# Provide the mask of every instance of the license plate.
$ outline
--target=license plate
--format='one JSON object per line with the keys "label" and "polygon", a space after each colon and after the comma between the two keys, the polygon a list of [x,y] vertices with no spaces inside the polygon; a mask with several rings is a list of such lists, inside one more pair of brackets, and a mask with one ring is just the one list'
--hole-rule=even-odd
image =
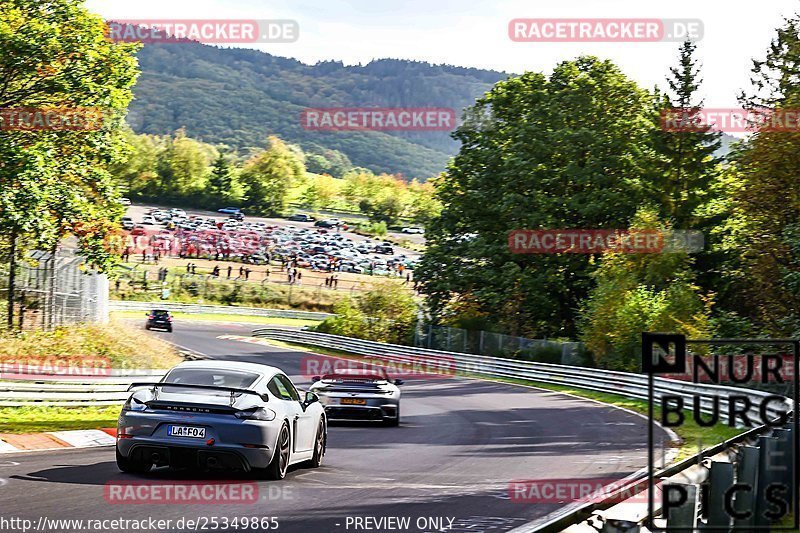
{"label": "license plate", "polygon": [[341,398],[340,400],[340,404],[345,405],[366,405],[366,400],[364,399],[352,398]]}
{"label": "license plate", "polygon": [[185,437],[196,438],[205,438],[205,428],[200,427],[180,426],[168,426],[168,435],[171,436]]}

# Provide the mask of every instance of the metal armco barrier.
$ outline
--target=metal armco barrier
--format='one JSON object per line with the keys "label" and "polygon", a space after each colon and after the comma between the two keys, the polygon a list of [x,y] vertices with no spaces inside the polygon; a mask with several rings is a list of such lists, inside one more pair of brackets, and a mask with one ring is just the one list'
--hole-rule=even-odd
{"label": "metal armco barrier", "polygon": [[[441,366],[453,365],[456,372],[463,375],[473,375],[491,378],[514,378],[577,387],[594,391],[612,393],[644,400],[648,400],[648,379],[646,375],[581,367],[568,366],[424,349],[383,343],[300,330],[293,330],[277,327],[266,327],[253,330],[254,336],[344,351],[359,355],[381,358],[400,364],[414,364],[423,361],[435,362]],[[656,377],[656,391],[659,395],[669,394],[683,398],[686,406],[690,408],[695,394],[705,393],[722,397],[720,402],[722,411],[727,412],[727,394],[746,394],[752,399],[754,406],[750,412],[755,419],[758,414],[757,402],[771,395],[767,392],[708,384],[699,384]],[[711,413],[713,401],[707,397],[701,404],[701,412]],[[776,417],[784,410],[774,406],[767,411]],[[790,408],[791,402],[786,398],[784,406]]]}
{"label": "metal armco barrier", "polygon": [[0,406],[86,406],[121,405],[130,395],[128,388],[131,383],[145,380],[158,381],[165,375],[165,370],[112,370],[109,375],[79,376],[61,376],[51,375],[26,378],[22,376],[11,375],[9,380],[0,373]]}
{"label": "metal armco barrier", "polygon": [[109,302],[109,310],[114,311],[148,311],[154,309],[164,309],[173,312],[178,312],[190,314],[219,314],[297,319],[322,320],[335,315],[329,313],[291,310],[266,309],[262,308],[226,306],[164,302],[147,302],[114,300]]}
{"label": "metal armco barrier", "polygon": [[[538,382],[563,385],[648,400],[648,375],[530,362],[431,350],[375,342],[307,331],[267,327],[254,330],[253,336],[305,345],[332,349],[402,364],[413,364],[421,360],[434,362],[440,367],[450,364],[459,375],[492,378],[520,378]],[[762,425],[659,471],[655,474],[663,483],[684,485],[687,498],[683,504],[669,512],[660,526],[682,531],[689,531],[697,526],[701,507],[708,512],[708,525],[721,524],[723,528],[732,525],[716,506],[723,498],[735,470],[739,480],[752,482],[754,487],[764,487],[774,480],[795,472],[791,460],[780,464],[780,470],[770,469],[766,462],[767,452],[788,452],[791,448],[792,428],[776,429]],[[543,523],[534,523],[515,529],[513,533],[597,532],[612,533],[649,531],[641,525],[648,517],[646,503],[625,501],[618,504],[600,502],[573,506],[568,511]],[[721,412],[727,412],[727,397],[732,394],[745,395],[756,405],[771,393],[756,390],[655,378],[654,390],[657,397],[668,394],[683,398],[685,407],[692,410],[692,399],[698,394],[719,397]],[[782,396],[782,402],[765,410],[773,420],[792,409],[793,401]],[[645,486],[647,478],[643,475],[611,493],[608,502],[618,493],[630,494],[631,486]],[[712,399],[700,402],[701,412],[712,412]],[[755,501],[752,508],[762,511],[769,502]],[[749,503],[744,496],[735,503],[745,506]],[[750,412],[754,419],[760,419],[754,406]]]}

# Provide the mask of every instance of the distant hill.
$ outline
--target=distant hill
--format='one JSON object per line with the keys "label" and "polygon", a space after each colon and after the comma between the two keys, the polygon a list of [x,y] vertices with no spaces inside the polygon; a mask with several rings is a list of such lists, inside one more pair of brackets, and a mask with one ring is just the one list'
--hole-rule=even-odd
{"label": "distant hill", "polygon": [[246,152],[248,148],[264,146],[268,135],[275,134],[310,151],[331,148],[345,153],[354,165],[368,168],[376,172],[401,173],[407,177],[429,178],[444,170],[447,160],[458,151],[458,144],[445,132],[324,132],[304,130],[300,122],[301,110],[310,107],[445,107],[455,109],[459,119],[463,109],[508,75],[500,72],[392,59],[377,60],[363,66],[345,66],[340,62],[324,62],[313,65],[248,49],[223,49],[198,43],[146,44],[138,54],[142,74],[136,87],[129,122],[138,133],[165,134],[185,126],[188,135],[213,143],[227,144]]}
{"label": "distant hill", "polygon": [[720,147],[715,151],[714,155],[717,157],[724,157],[728,155],[732,150],[732,145],[736,143],[741,142],[743,139],[736,137],[726,133],[723,133],[720,138]]}

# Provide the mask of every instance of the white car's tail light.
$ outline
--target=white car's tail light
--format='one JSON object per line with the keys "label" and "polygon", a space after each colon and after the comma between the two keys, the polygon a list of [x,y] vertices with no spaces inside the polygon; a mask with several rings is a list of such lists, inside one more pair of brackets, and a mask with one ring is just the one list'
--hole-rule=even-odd
{"label": "white car's tail light", "polygon": [[276,417],[276,413],[270,409],[266,408],[258,408],[254,409],[236,411],[235,416],[240,419],[266,421],[273,421]]}

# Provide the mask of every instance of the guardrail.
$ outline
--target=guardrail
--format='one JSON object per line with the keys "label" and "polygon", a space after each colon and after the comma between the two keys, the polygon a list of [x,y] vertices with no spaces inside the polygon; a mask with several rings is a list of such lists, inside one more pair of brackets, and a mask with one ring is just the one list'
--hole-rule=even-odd
{"label": "guardrail", "polygon": [[[165,375],[165,370],[112,370],[109,375],[80,376],[58,375],[37,375],[27,376],[10,374],[10,379],[0,380],[0,406],[11,406],[15,407],[26,406],[88,406],[121,405],[130,395],[128,388],[131,383],[139,381],[158,381]],[[4,378],[2,373],[0,378]]]}
{"label": "guardrail", "polygon": [[[254,330],[254,336],[305,345],[331,349],[407,365],[423,360],[435,362],[435,367],[442,368],[451,365],[460,375],[493,378],[521,378],[537,382],[565,385],[648,400],[648,376],[614,371],[539,363],[424,349],[362,340],[307,331],[268,327]],[[693,529],[698,525],[700,485],[709,482],[712,501],[719,505],[724,492],[732,485],[736,470],[736,478],[760,487],[774,480],[791,481],[786,472],[794,472],[794,464],[790,460],[780,466],[787,469],[778,475],[764,470],[765,456],[776,450],[790,450],[793,428],[774,429],[767,426],[760,426],[668,467],[664,466],[653,476],[667,483],[684,486],[688,496],[682,505],[671,510],[660,525]],[[593,502],[572,506],[551,519],[515,529],[517,533],[527,532],[550,533],[565,531],[572,533],[595,532],[645,532],[641,525],[648,517],[647,503],[630,503],[630,498],[616,505],[607,498],[601,502]],[[685,407],[691,410],[694,397],[699,394],[709,395],[700,404],[700,412],[713,412],[713,397],[719,398],[719,413],[726,413],[728,409],[728,396],[734,393],[747,396],[754,406],[748,413],[756,419],[761,418],[756,405],[771,394],[763,391],[681,381],[662,378],[654,378],[654,395],[657,399],[667,394],[683,398]],[[611,494],[637,494],[646,489],[644,474],[640,474]],[[783,397],[780,403],[765,410],[773,421],[792,409],[792,400]],[[709,524],[725,527],[725,517],[718,512],[708,519]],[[736,524],[745,527],[761,524],[752,520]],[[758,447],[747,445],[757,443]]]}
{"label": "guardrail", "polygon": [[[434,350],[389,344],[301,330],[292,330],[276,327],[266,327],[253,330],[254,336],[344,351],[363,356],[382,358],[400,364],[412,365],[422,360],[436,363],[441,367],[452,366],[455,371],[464,375],[476,375],[490,378],[523,379],[545,383],[573,386],[594,391],[611,393],[644,400],[648,399],[648,376],[616,371],[533,362]],[[658,396],[668,394],[681,397],[687,407],[691,407],[695,394],[702,393],[720,397],[720,411],[727,413],[727,395],[733,393],[749,395],[754,404],[749,413],[756,419],[759,414],[756,404],[772,394],[766,392],[709,384],[700,384],[662,378],[655,378],[655,392]],[[701,412],[711,413],[714,406],[712,398],[705,398],[701,403]],[[769,414],[776,417],[785,410],[775,406],[768,409]],[[786,398],[784,408],[792,403]]]}
{"label": "guardrail", "polygon": [[261,308],[178,303],[166,302],[148,302],[111,300],[109,304],[110,311],[148,311],[155,308],[190,314],[219,314],[266,317],[314,320],[322,320],[336,315],[328,313],[293,310],[265,309]]}

